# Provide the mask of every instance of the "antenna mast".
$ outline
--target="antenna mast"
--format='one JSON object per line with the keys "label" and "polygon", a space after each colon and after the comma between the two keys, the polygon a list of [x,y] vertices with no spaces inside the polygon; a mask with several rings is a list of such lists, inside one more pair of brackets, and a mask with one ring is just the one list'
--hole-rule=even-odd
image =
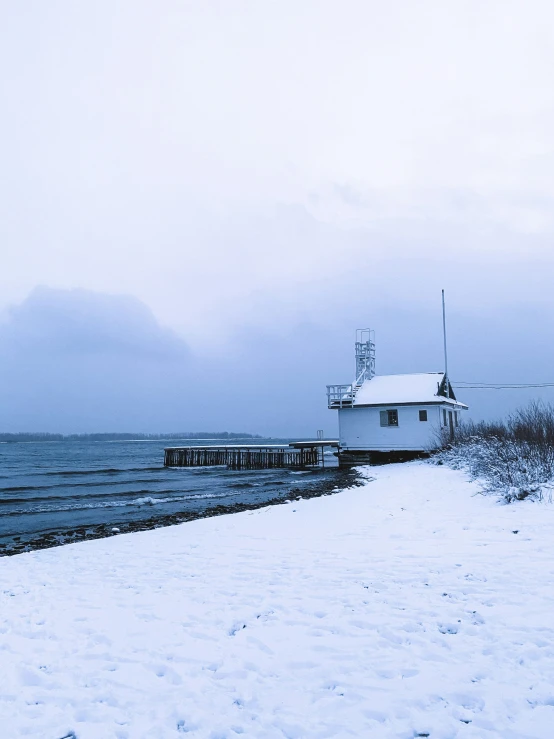
{"label": "antenna mast", "polygon": [[446,323],[445,300],[445,292],[443,288],[442,293],[442,305],[443,327],[444,356],[444,378],[446,395],[449,399],[450,396],[450,388],[448,374],[447,346]]}

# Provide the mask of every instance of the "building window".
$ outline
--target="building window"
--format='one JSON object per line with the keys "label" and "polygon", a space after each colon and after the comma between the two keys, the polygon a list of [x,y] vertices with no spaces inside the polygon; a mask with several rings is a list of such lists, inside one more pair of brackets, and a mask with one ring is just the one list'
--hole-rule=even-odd
{"label": "building window", "polygon": [[398,427],[398,410],[386,410],[384,411],[380,411],[380,425],[384,427],[386,426],[389,427],[389,426]]}
{"label": "building window", "polygon": [[419,410],[419,421],[421,422],[425,422],[428,420],[427,411],[428,410]]}
{"label": "building window", "polygon": [[443,409],[443,426],[447,427],[447,413],[446,409]]}
{"label": "building window", "polygon": [[460,412],[456,411],[454,413],[455,422],[455,426],[458,427],[459,425],[459,413]]}

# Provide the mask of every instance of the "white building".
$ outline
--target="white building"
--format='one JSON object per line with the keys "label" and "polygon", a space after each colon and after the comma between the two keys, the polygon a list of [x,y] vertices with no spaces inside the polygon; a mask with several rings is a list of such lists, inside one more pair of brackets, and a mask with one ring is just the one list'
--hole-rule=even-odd
{"label": "white building", "polygon": [[375,347],[372,334],[369,330],[358,331],[356,342],[356,381],[349,385],[328,385],[328,408],[338,411],[339,429],[339,458],[341,465],[410,459],[427,453],[438,446],[440,438],[445,434],[452,437],[460,421],[461,412],[468,409],[466,405],[458,401],[444,372],[399,375],[375,376]]}

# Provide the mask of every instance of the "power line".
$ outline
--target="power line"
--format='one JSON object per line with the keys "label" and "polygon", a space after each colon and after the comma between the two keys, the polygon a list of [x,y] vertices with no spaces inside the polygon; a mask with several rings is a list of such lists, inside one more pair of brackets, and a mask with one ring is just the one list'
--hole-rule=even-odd
{"label": "power line", "polygon": [[451,383],[461,389],[474,389],[491,390],[514,389],[547,388],[554,387],[554,382],[548,383],[493,383],[454,381]]}

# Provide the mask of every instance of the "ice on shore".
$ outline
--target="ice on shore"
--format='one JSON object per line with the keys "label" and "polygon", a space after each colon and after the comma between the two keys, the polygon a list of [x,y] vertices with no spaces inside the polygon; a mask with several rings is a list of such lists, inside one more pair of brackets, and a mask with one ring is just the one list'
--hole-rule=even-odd
{"label": "ice on shore", "polygon": [[427,736],[433,739],[552,739],[554,722],[554,506],[531,503],[500,507],[493,499],[473,495],[478,489],[459,472],[422,463],[372,468],[373,482],[335,495],[83,543],[0,559],[0,738],[95,739],[237,739],[308,739],[341,738],[410,739]]}

